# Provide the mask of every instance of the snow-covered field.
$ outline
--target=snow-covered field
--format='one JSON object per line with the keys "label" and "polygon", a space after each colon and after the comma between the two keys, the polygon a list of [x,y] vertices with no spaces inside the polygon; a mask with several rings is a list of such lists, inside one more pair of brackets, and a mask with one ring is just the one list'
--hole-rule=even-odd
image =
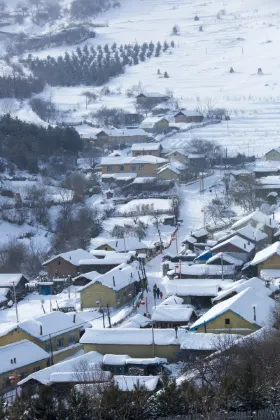
{"label": "snow-covered field", "polygon": [[117,211],[121,213],[127,213],[135,211],[140,207],[145,206],[153,207],[154,210],[160,210],[164,211],[172,209],[171,208],[171,200],[165,199],[139,199],[137,200],[131,200],[129,203],[121,205],[117,208]]}

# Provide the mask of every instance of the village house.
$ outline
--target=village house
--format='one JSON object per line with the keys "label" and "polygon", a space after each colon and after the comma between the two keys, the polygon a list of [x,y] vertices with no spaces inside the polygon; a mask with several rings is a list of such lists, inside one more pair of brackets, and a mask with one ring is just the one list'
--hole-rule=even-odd
{"label": "village house", "polygon": [[[81,301],[81,306],[82,310],[86,308],[103,307],[109,306],[110,307],[118,307],[134,299],[141,289],[144,279],[143,274],[138,263],[135,262],[131,265],[121,264],[121,265],[104,274],[94,278],[90,283],[79,289]],[[90,273],[82,275],[85,278],[90,278]]]}
{"label": "village house", "polygon": [[246,216],[241,218],[232,225],[232,229],[236,231],[248,225],[250,225],[257,229],[259,229],[266,233],[268,237],[267,239],[267,243],[270,244],[273,242],[273,236],[278,225],[277,221],[273,217],[272,215],[267,215],[258,210]]}
{"label": "village house", "polygon": [[103,360],[103,355],[94,351],[81,355],[45,368],[39,371],[30,372],[28,376],[21,380],[18,384],[21,388],[22,395],[25,397],[30,397],[50,387],[59,392],[66,393],[70,391],[76,384],[83,383],[97,383],[110,380],[111,374],[102,371],[101,367]]}
{"label": "village house", "polygon": [[58,311],[45,314],[39,317],[18,323],[16,326],[3,333],[0,337],[0,347],[26,339],[34,343],[46,351],[50,357],[51,363],[56,363],[64,359],[73,355],[81,349],[81,345],[79,344],[79,340],[84,330],[85,323],[77,314],[67,314]]}
{"label": "village house", "polygon": [[[16,294],[17,301],[21,299],[27,294],[28,290],[27,288],[28,280],[24,275],[20,273],[15,273],[17,274],[0,274],[0,295],[4,295],[10,297],[13,301],[14,299],[14,291]],[[9,289],[10,293],[6,290]]]}
{"label": "village house", "polygon": [[128,355],[134,358],[147,358],[156,357],[165,358],[169,361],[173,361],[180,349],[180,341],[182,336],[185,336],[186,332],[182,330],[175,331],[174,329],[144,329],[134,328],[124,330],[119,328],[112,328],[110,329],[87,329],[80,341],[84,346],[85,353],[92,351],[97,351],[103,354]]}
{"label": "village house", "polygon": [[182,164],[183,163],[172,161],[174,162],[170,162],[165,165],[164,165],[158,169],[157,174],[158,179],[164,180],[168,180],[177,182],[181,182],[185,181],[185,179],[186,165]]}
{"label": "village house", "polygon": [[141,93],[136,96],[136,101],[138,105],[151,106],[155,106],[160,103],[163,102],[167,101],[169,98],[166,94],[157,93],[153,92],[150,93]]}
{"label": "village house", "polygon": [[12,301],[13,297],[13,295],[12,291],[8,288],[0,288],[0,310],[1,308],[5,308],[7,307],[9,302]]}
{"label": "village house", "polygon": [[125,157],[106,157],[102,158],[100,163],[96,169],[101,171],[102,175],[115,173],[124,174],[137,174],[134,176],[149,177],[157,177],[157,169],[168,162],[164,159],[159,157],[148,155],[144,156],[132,157],[127,156]]}
{"label": "village house", "polygon": [[47,367],[49,362],[49,354],[39,346],[25,339],[20,341],[0,347],[0,395],[2,395],[15,390],[19,381],[31,374]]}
{"label": "village house", "polygon": [[191,231],[191,236],[192,236],[198,241],[196,242],[202,243],[206,243],[208,239],[209,234],[207,230],[205,229],[199,229],[199,230],[192,232]]}
{"label": "village house", "polygon": [[232,285],[228,288],[220,291],[217,295],[213,300],[213,304],[216,304],[234,296],[249,287],[255,290],[259,294],[266,296],[272,297],[276,289],[272,287],[267,287],[266,283],[262,280],[256,277],[254,277],[248,280],[246,279],[241,279],[237,281],[232,283]]}
{"label": "village house", "polygon": [[197,333],[189,332],[185,337],[182,342],[180,348],[179,359],[188,362],[194,361],[198,358],[202,357],[206,357],[217,351],[222,350],[234,344],[234,342],[242,336],[238,334],[229,334],[223,333],[219,334],[209,333],[208,334],[202,333]]}
{"label": "village house", "polygon": [[279,175],[275,175],[277,176],[269,176],[258,179],[256,185],[256,192],[257,196],[261,198],[266,199],[267,195],[274,192],[278,195],[280,191],[280,179]]}
{"label": "village house", "polygon": [[[128,251],[134,255],[141,254],[145,254],[143,253],[149,254],[149,249],[140,239],[131,237],[132,238],[121,238],[123,239],[117,238],[113,239],[103,238],[95,238],[91,240],[91,246],[94,251],[102,251],[102,250],[110,252],[114,251],[120,253],[127,253]],[[112,254],[112,258],[114,258],[116,254]]]}
{"label": "village house", "polygon": [[141,375],[155,375],[159,374],[161,369],[163,365],[167,363],[167,359],[155,357],[151,358],[133,358],[127,355],[105,354],[103,358],[103,362],[102,367],[105,371],[109,371],[115,375],[131,375],[136,368],[138,372],[141,371]]}
{"label": "village house", "polygon": [[119,129],[115,128],[107,129],[105,128],[101,130],[96,134],[96,144],[101,147],[112,149],[118,147],[127,146],[127,147],[132,145],[135,143],[143,143],[148,141],[149,137],[146,131],[140,128],[127,128]]}
{"label": "village house", "polygon": [[191,326],[190,331],[202,333],[214,333],[219,334],[223,332],[245,335],[247,335],[257,330],[266,325],[269,321],[272,308],[274,307],[275,301],[269,297],[259,294],[253,289],[249,287],[236,295],[226,300],[215,305],[201,317]]}
{"label": "village house", "polygon": [[259,228],[255,228],[249,224],[237,230],[231,232],[226,235],[218,240],[218,244],[225,241],[226,240],[235,236],[236,235],[255,244],[255,250],[257,251],[262,249],[267,246],[268,240],[268,235]]}
{"label": "village house", "polygon": [[183,326],[187,327],[190,323],[192,324],[197,318],[195,310],[193,306],[189,305],[160,305],[153,309],[151,318],[154,328],[173,328]]}
{"label": "village house", "polygon": [[186,164],[187,162],[187,153],[185,153],[183,149],[176,149],[176,150],[169,151],[171,150],[163,150],[162,153],[162,157],[163,157],[169,160],[170,162],[177,161],[183,164]]}
{"label": "village house", "polygon": [[215,255],[222,252],[234,257],[245,262],[249,261],[252,257],[255,249],[255,244],[249,240],[236,235],[218,244],[211,249],[212,255]]}
{"label": "village house", "polygon": [[265,154],[265,159],[269,161],[280,161],[280,148],[276,148],[271,150]]}
{"label": "village house", "polygon": [[197,308],[211,308],[212,304],[212,299],[218,295],[218,292],[228,287],[233,283],[232,280],[226,279],[197,279],[179,279],[169,280],[165,279],[164,284],[166,291],[167,295],[176,295],[184,300],[184,304],[190,304]]}
{"label": "village house", "polygon": [[235,270],[238,271],[240,270],[244,263],[243,261],[232,256],[226,253],[221,252],[217,254],[216,254],[208,259],[205,264],[207,265],[230,266],[228,265],[235,267]]}
{"label": "village house", "polygon": [[236,273],[236,269],[234,265],[223,265],[225,264],[218,265],[214,264],[210,265],[204,264],[195,264],[191,265],[185,264],[180,263],[180,265],[176,264],[175,268],[172,269],[167,272],[167,276],[171,279],[173,278],[186,279],[219,279],[223,278],[232,279],[234,278]]}
{"label": "village house", "polygon": [[161,157],[161,153],[162,147],[160,143],[138,143],[140,144],[136,144],[132,145],[131,149],[132,155],[133,157],[149,155],[159,157]]}
{"label": "village house", "polygon": [[143,120],[140,125],[140,128],[149,133],[157,134],[166,132],[168,130],[169,126],[169,121],[165,118],[161,116],[154,116],[152,117],[148,117]]}
{"label": "village house", "polygon": [[[128,263],[132,262],[135,257],[128,253],[119,253],[113,252],[111,256],[107,255],[105,258],[101,259],[95,258],[80,260],[80,273],[96,272],[100,274],[104,274],[123,263]],[[80,276],[76,278],[82,279],[82,276]]]}
{"label": "village house", "polygon": [[280,243],[279,241],[258,252],[250,264],[252,266],[257,266],[258,270],[258,275],[263,278],[268,279],[276,278],[280,277]]}
{"label": "village house", "polygon": [[197,111],[185,110],[179,110],[174,116],[176,124],[177,123],[199,123],[203,121],[203,115]]}
{"label": "village house", "polygon": [[157,306],[165,306],[172,305],[170,306],[178,305],[182,305],[184,303],[184,299],[183,299],[176,295],[172,295],[168,297]]}
{"label": "village house", "polygon": [[44,262],[43,265],[47,267],[49,277],[58,277],[77,276],[80,270],[79,268],[80,264],[80,260],[89,259],[94,259],[94,257],[88,252],[82,249],[75,250],[59,254]]}
{"label": "village house", "polygon": [[119,327],[124,329],[128,328],[150,328],[151,326],[151,319],[146,316],[140,315],[142,314],[137,313],[137,314],[130,318]]}

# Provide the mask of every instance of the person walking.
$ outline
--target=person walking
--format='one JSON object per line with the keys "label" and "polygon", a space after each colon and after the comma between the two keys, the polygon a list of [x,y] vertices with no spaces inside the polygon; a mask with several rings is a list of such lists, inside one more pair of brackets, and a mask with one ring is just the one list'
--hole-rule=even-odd
{"label": "person walking", "polygon": [[160,292],[159,296],[160,294],[160,299],[164,298],[163,297],[163,294],[161,290]]}
{"label": "person walking", "polygon": [[157,286],[156,283],[153,287],[153,293],[154,299],[156,299],[157,291]]}
{"label": "person walking", "polygon": [[156,293],[158,300],[160,295],[160,290],[157,286]]}

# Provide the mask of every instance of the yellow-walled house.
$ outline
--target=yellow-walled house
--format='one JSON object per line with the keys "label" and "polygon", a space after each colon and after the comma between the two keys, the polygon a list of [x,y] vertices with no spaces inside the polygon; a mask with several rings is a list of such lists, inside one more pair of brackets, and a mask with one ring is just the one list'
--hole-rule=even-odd
{"label": "yellow-walled house", "polygon": [[177,161],[173,161],[159,168],[157,174],[158,179],[166,180],[170,180],[174,181],[179,182],[184,180],[184,174],[186,170],[186,165],[183,164]]}
{"label": "yellow-walled house", "polygon": [[138,328],[129,328],[125,329],[119,328],[113,328],[111,329],[103,329],[95,330],[87,329],[80,341],[84,346],[85,353],[92,351],[96,351],[102,354],[106,354],[127,355],[134,358],[145,358],[160,357],[165,358],[169,361],[174,360],[180,349],[180,339],[187,334],[184,330],[175,331],[174,329],[154,329],[154,330],[146,328],[142,329]]}
{"label": "yellow-walled house", "polygon": [[[134,299],[135,297],[140,291],[144,281],[145,280],[142,273],[138,261],[131,264],[133,265],[122,264],[106,273],[95,278],[85,286],[79,289],[81,301],[81,306],[82,310],[87,308],[102,307],[116,307],[121,306]],[[90,276],[91,273],[87,273],[82,276]]]}
{"label": "yellow-walled house", "polygon": [[207,333],[226,333],[247,335],[255,331],[268,324],[270,317],[270,315],[275,303],[273,299],[263,294],[257,292],[252,288],[249,287],[236,295],[214,306],[195,322],[190,329],[191,332]]}
{"label": "yellow-walled house", "polygon": [[[91,244],[92,248],[96,251],[114,251],[120,253],[125,253],[130,252],[128,253],[143,254],[150,254],[150,249],[139,239],[135,237],[127,238],[121,238],[123,239],[117,238],[113,239],[103,238],[98,237],[91,240]],[[113,259],[113,254],[112,257]]]}
{"label": "yellow-walled house", "polygon": [[115,128],[109,129],[104,128],[97,133],[95,137],[96,137],[96,142],[100,147],[107,148],[115,148],[121,146],[130,146],[136,143],[142,143],[148,141],[149,137],[147,132],[140,128],[127,128],[119,129]]}
{"label": "yellow-walled house", "polygon": [[16,387],[18,382],[22,380],[29,375],[47,367],[49,363],[50,356],[47,352],[32,342],[27,340],[23,340],[0,347],[0,395],[13,391]]}
{"label": "yellow-walled house", "polygon": [[154,117],[148,117],[141,122],[140,127],[140,128],[149,133],[157,134],[158,133],[162,133],[169,129],[169,122],[166,118],[157,116],[152,116]]}
{"label": "yellow-walled house", "polygon": [[[275,277],[279,277],[280,271],[280,257],[280,243],[279,241],[258,252],[251,263],[252,266],[258,266],[258,275],[263,276],[270,279],[270,272],[272,277],[271,278]],[[273,271],[276,274],[273,277]]]}
{"label": "yellow-walled house", "polygon": [[160,157],[153,156],[149,155],[141,156],[133,157],[129,156],[121,157],[106,157],[102,158],[100,164],[96,168],[96,170],[101,171],[102,175],[115,174],[113,173],[122,174],[135,174],[142,177],[149,176],[149,177],[157,175],[157,170],[163,165],[167,163],[167,160]]}
{"label": "yellow-walled house", "polygon": [[149,155],[158,157],[162,157],[161,156],[162,147],[160,143],[139,143],[137,144],[133,144],[131,148],[131,150],[133,157]]}
{"label": "yellow-walled house", "polygon": [[275,234],[278,227],[278,223],[273,217],[273,215],[267,215],[260,211],[261,210],[257,210],[235,222],[232,226],[232,230],[237,230],[249,225],[253,226],[255,228],[259,228],[268,235],[267,242],[269,244],[274,243],[274,232]]}
{"label": "yellow-walled house", "polygon": [[52,312],[33,319],[21,322],[15,327],[3,333],[0,337],[0,347],[20,341],[25,339],[30,341],[42,348],[50,355],[51,363],[56,363],[74,354],[81,349],[81,345],[79,344],[79,340],[84,330],[85,323],[77,314],[66,314],[57,310],[56,312]]}

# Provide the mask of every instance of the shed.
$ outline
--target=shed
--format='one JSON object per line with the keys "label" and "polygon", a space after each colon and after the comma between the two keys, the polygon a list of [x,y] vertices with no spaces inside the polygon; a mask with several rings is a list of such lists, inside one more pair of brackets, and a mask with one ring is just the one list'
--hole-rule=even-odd
{"label": "shed", "polygon": [[182,109],[174,115],[175,121],[177,123],[190,123],[194,122],[195,123],[199,123],[203,121],[203,116],[200,112],[193,110],[186,110]]}

